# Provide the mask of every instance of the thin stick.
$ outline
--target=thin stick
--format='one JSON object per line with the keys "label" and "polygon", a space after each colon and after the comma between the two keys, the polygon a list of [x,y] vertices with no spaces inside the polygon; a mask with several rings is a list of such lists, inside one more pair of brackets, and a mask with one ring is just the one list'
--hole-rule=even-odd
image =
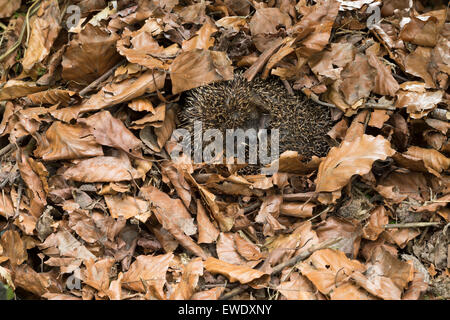
{"label": "thin stick", "polygon": [[441,224],[440,222],[415,222],[417,223],[412,223],[394,224],[388,224],[384,226],[385,229],[400,228],[409,228],[420,227],[437,226]]}
{"label": "thin stick", "polygon": [[235,288],[226,294],[222,295],[219,299],[220,300],[228,300],[237,295],[245,291],[248,287],[247,285],[242,285],[244,286],[240,286],[236,288]]}
{"label": "thin stick", "polygon": [[[298,263],[306,259],[311,256],[314,252],[319,250],[328,248],[340,241],[343,238],[339,238],[333,239],[328,240],[313,246],[311,248],[295,257],[294,257],[283,263],[279,264],[272,269],[273,270],[270,274],[271,276],[275,275],[283,270],[284,268],[294,266]],[[248,287],[247,285],[243,285],[236,288],[225,294],[218,299],[220,300],[227,300],[245,291]]]}

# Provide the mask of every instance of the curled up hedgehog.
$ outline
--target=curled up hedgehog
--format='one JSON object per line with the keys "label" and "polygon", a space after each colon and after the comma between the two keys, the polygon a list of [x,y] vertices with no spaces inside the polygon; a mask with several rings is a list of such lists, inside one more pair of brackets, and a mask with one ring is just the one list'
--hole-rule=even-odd
{"label": "curled up hedgehog", "polygon": [[319,157],[326,156],[330,147],[329,139],[326,133],[333,127],[329,108],[309,100],[305,95],[290,95],[280,80],[273,78],[266,80],[259,78],[249,81],[243,77],[242,73],[236,72],[233,80],[227,81],[221,81],[189,90],[184,95],[184,105],[180,110],[178,116],[181,122],[181,127],[187,129],[192,135],[195,121],[201,121],[203,132],[208,129],[218,129],[225,136],[226,129],[279,129],[279,154],[287,150],[296,151],[302,156],[304,160],[309,160],[314,155]]}

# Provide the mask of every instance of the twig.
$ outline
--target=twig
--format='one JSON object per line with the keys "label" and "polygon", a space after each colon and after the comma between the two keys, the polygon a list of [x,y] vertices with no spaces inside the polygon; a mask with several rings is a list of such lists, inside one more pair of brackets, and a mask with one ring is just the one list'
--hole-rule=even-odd
{"label": "twig", "polygon": [[79,95],[82,97],[87,93],[93,88],[103,81],[107,79],[116,69],[117,68],[124,63],[125,60],[121,60],[121,61],[111,68],[101,76],[97,79],[95,80],[86,87],[79,92]]}
{"label": "twig", "polygon": [[282,82],[284,85],[289,94],[289,95],[294,96],[295,94],[292,88],[287,80],[283,79]]}
{"label": "twig", "polygon": [[251,212],[256,209],[261,205],[261,202],[259,201],[257,201],[252,204],[244,208],[244,214],[247,213]]}
{"label": "twig", "polygon": [[223,295],[218,299],[220,300],[228,300],[237,295],[245,291],[248,287],[248,285],[242,285],[244,286],[240,286]]}
{"label": "twig", "polygon": [[22,136],[17,139],[15,143],[10,143],[6,146],[4,148],[0,149],[0,157],[13,151],[17,148],[17,145],[23,141],[27,136]]}
{"label": "twig", "polygon": [[409,228],[420,227],[437,226],[441,224],[440,222],[416,222],[414,223],[393,224],[388,224],[384,226],[385,229],[400,228]]}
{"label": "twig", "polygon": [[[279,264],[272,269],[271,276],[275,275],[283,270],[284,268],[293,266],[302,261],[306,259],[314,253],[315,251],[323,249],[328,248],[340,241],[343,238],[339,238],[328,240],[316,245],[312,246],[311,248],[295,257],[294,257],[283,263]],[[220,300],[227,300],[245,291],[248,287],[248,285],[244,285],[236,288],[225,294],[218,299]]]}
{"label": "twig", "polygon": [[306,89],[302,89],[302,92],[313,101],[323,106],[332,107],[330,108],[335,108],[337,107],[333,104],[328,103],[321,101],[315,93],[311,92],[306,93]]}

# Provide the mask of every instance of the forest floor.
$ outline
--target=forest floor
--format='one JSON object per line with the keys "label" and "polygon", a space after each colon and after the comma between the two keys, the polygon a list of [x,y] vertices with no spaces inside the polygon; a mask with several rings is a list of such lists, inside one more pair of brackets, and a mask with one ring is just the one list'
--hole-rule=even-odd
{"label": "forest floor", "polygon": [[[450,173],[449,113],[450,20],[446,1],[390,0],[268,0],[156,0],[64,0],[0,0],[0,299],[287,299],[292,300],[377,299],[450,299]],[[186,161],[186,154],[173,159],[170,155],[177,142],[172,134],[179,125],[175,105],[182,104],[184,91],[232,78],[236,69],[243,69],[245,79],[279,77],[288,93],[301,95],[330,108],[334,126],[328,134],[335,144],[325,157],[304,161],[301,152],[287,151],[278,160],[279,170],[272,175],[244,175],[237,164],[216,165]]]}

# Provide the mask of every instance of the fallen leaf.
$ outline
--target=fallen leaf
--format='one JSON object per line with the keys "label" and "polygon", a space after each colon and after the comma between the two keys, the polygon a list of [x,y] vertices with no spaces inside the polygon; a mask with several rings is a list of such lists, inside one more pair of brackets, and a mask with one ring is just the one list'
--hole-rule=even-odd
{"label": "fallen leaf", "polygon": [[316,182],[316,191],[321,192],[325,191],[330,192],[338,190],[345,186],[350,180],[352,176],[356,174],[363,175],[370,171],[374,161],[379,160],[385,160],[388,156],[392,156],[395,152],[390,146],[389,142],[381,136],[374,137],[368,135],[364,135],[351,142],[345,141],[337,148],[332,148],[325,159],[320,165]]}

